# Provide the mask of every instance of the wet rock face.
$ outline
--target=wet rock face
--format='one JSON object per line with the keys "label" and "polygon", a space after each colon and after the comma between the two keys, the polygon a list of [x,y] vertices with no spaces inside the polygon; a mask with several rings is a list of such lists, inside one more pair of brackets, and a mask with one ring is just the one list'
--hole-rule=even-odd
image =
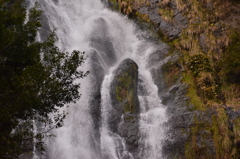
{"label": "wet rock face", "polygon": [[121,112],[124,113],[130,112],[133,114],[137,114],[139,111],[139,104],[137,96],[138,71],[138,67],[136,63],[130,59],[125,59],[119,66],[117,70],[115,72],[115,76],[112,82],[111,87],[111,96],[112,102],[114,109],[121,109]]}
{"label": "wet rock face", "polygon": [[[93,51],[89,53],[89,57],[91,60],[91,69],[90,80],[92,84],[90,100],[89,102],[91,107],[90,108],[90,113],[92,117],[93,121],[93,126],[96,131],[94,132],[99,132],[100,123],[99,123],[101,116],[100,104],[101,102],[101,87],[104,76],[104,72],[105,73],[103,68],[101,65],[101,61],[99,60],[100,58],[97,52],[93,50]],[[97,135],[98,137],[99,139],[99,135]]]}
{"label": "wet rock face", "polygon": [[[134,15],[137,19],[140,13],[142,15],[147,15],[148,19],[154,24],[154,30],[157,31],[161,31],[161,35],[162,34],[172,41],[180,36],[182,30],[187,27],[188,23],[188,21],[186,17],[181,11],[177,9],[177,6],[175,1],[169,1],[167,7],[171,10],[172,10],[173,14],[171,17],[172,21],[169,21],[165,20],[163,16],[159,14],[159,10],[160,8],[164,9],[166,6],[164,6],[160,7],[159,3],[160,4],[163,0],[147,0],[148,4],[144,3],[140,3],[144,1],[134,1],[133,4],[129,4],[131,5],[129,6],[133,8],[133,12],[138,13]],[[104,1],[106,6],[113,9],[118,9],[119,12],[119,1],[115,0],[107,0],[109,1]],[[143,29],[148,30],[149,26],[145,25],[140,22],[136,21]]]}
{"label": "wet rock face", "polygon": [[[116,61],[116,57],[114,48],[110,38],[108,35],[108,29],[109,31],[106,21],[102,18],[96,19],[93,28],[93,30],[90,37],[89,36],[90,41],[90,45],[93,49],[90,51],[88,55],[91,62],[91,75],[90,73],[91,78],[90,78],[92,85],[92,89],[90,103],[91,107],[90,110],[90,114],[91,114],[93,119],[94,129],[98,130],[99,128],[100,122],[99,124],[101,113],[100,115],[101,109],[100,111],[101,95],[101,87],[104,76],[107,69],[107,68],[112,66]],[[95,131],[98,132],[100,131]]]}
{"label": "wet rock face", "polygon": [[109,126],[111,131],[118,134],[125,139],[127,148],[131,152],[135,152],[138,146],[139,131],[138,124],[139,106],[139,102],[137,94],[138,82],[138,66],[133,60],[129,59],[125,59],[114,72],[114,77],[110,87],[110,94],[112,101],[112,109],[111,114],[109,118]]}
{"label": "wet rock face", "polygon": [[148,2],[150,2],[150,5],[145,5],[141,6],[138,10],[141,14],[145,14],[149,15],[149,19],[154,23],[158,25],[155,26],[158,26],[157,29],[160,29],[164,35],[168,37],[170,39],[168,40],[173,40],[179,37],[180,34],[183,29],[187,27],[187,19],[183,15],[177,8],[175,2],[169,2],[171,3],[167,6],[174,12],[172,19],[173,17],[174,22],[170,22],[163,20],[163,19],[159,13],[159,2],[162,2],[159,0],[152,0]]}
{"label": "wet rock face", "polygon": [[21,154],[18,158],[19,159],[32,159],[33,158],[33,154],[31,153],[23,153],[25,154]]}
{"label": "wet rock face", "polygon": [[[114,48],[110,38],[108,35],[108,29],[109,31],[106,21],[102,18],[100,18],[96,20],[95,21],[91,35],[89,38],[92,49],[89,53],[88,51],[88,57],[91,62],[90,65],[90,72],[89,79],[92,84],[90,90],[91,90],[90,95],[89,103],[90,107],[89,111],[93,121],[94,135],[94,139],[91,140],[95,140],[99,142],[100,142],[100,128],[101,122],[100,124],[101,118],[101,87],[104,77],[104,76],[110,66],[111,67],[116,61],[116,57]],[[95,149],[96,152],[100,152],[100,148],[96,146]]]}
{"label": "wet rock face", "polygon": [[95,21],[93,28],[93,32],[91,34],[90,41],[90,46],[95,49],[98,50],[98,53],[100,57],[100,60],[104,61],[104,63],[107,67],[111,67],[116,61],[116,56],[115,51],[113,47],[113,44],[110,37],[109,36],[109,29],[107,23],[104,18],[100,18],[96,20]]}

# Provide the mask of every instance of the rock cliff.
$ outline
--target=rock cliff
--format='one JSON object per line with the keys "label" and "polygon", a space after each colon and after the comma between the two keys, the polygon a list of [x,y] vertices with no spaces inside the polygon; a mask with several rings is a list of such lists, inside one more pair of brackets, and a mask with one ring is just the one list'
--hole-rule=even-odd
{"label": "rock cliff", "polygon": [[[109,0],[109,6],[118,11],[128,16],[139,24],[140,28],[148,30],[151,35],[165,41],[170,47],[159,61],[163,62],[159,68],[154,68],[151,72],[155,83],[159,89],[159,95],[162,99],[164,104],[168,106],[168,115],[170,118],[168,122],[169,128],[168,137],[163,148],[164,155],[168,158],[239,158],[240,151],[239,124],[240,115],[239,113],[240,83],[235,80],[239,78],[239,54],[240,50],[238,46],[240,41],[239,37],[240,33],[239,28],[239,5],[237,1],[227,1],[211,0],[207,1],[191,0],[187,1],[181,0]],[[161,57],[156,52],[152,57]],[[234,61],[235,65],[229,64]],[[230,71],[235,69],[235,72]]]}

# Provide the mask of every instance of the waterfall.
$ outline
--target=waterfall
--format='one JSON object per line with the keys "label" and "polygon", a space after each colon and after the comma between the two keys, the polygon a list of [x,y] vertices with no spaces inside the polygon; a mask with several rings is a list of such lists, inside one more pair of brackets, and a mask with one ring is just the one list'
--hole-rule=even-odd
{"label": "waterfall", "polygon": [[[137,29],[135,25],[125,17],[114,12],[105,7],[100,0],[36,0],[43,11],[42,20],[43,28],[40,32],[41,39],[45,39],[50,30],[56,29],[56,34],[58,38],[57,45],[61,50],[70,52],[73,50],[77,50],[86,52],[87,58],[85,65],[81,69],[90,71],[90,75],[86,78],[79,80],[81,84],[80,92],[82,95],[79,101],[67,107],[62,108],[69,113],[62,127],[52,131],[55,136],[46,141],[47,149],[46,153],[41,156],[35,156],[35,158],[60,159],[123,159],[128,158],[139,159],[158,159],[163,158],[161,150],[163,141],[165,137],[164,131],[165,129],[164,124],[167,120],[166,113],[166,108],[161,104],[161,100],[158,94],[159,91],[152,78],[149,65],[149,56],[158,50],[160,50],[164,47],[162,43],[155,44],[141,37],[143,33]],[[108,126],[108,114],[111,110],[111,99],[109,94],[110,84],[114,75],[114,71],[122,60],[128,58],[136,62],[139,68],[139,77],[140,85],[138,96],[140,104],[139,125],[140,136],[139,139],[139,146],[137,154],[133,154],[127,150],[126,143],[122,137],[115,133],[111,132]]]}

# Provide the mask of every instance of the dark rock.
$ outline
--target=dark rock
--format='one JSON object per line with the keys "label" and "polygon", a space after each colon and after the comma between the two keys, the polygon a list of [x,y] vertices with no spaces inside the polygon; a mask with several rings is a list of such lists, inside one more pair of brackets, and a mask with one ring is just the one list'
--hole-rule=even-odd
{"label": "dark rock", "polygon": [[137,64],[133,61],[129,59],[125,59],[114,72],[114,78],[111,84],[111,89],[110,93],[112,101],[113,107],[113,108],[117,110],[121,110],[121,113],[125,113],[130,111],[133,114],[138,114],[139,112],[139,103],[137,95],[138,75],[138,68]]}
{"label": "dark rock", "polygon": [[163,31],[167,37],[171,40],[173,40],[177,38],[178,38],[179,35],[182,30],[182,28],[176,27],[176,26],[175,24],[164,21],[162,21],[162,23],[160,25],[161,30],[163,30]]}
{"label": "dark rock", "polygon": [[196,137],[196,141],[195,141],[199,151],[204,152],[199,156],[203,158],[205,154],[209,154],[210,158],[216,154],[213,141],[212,136],[210,129],[212,125],[212,116],[217,115],[217,111],[213,108],[209,108],[205,111],[201,111],[196,109],[188,103],[188,99],[185,95],[187,89],[187,85],[179,83],[169,89],[167,102],[169,119],[167,124],[168,126],[167,138],[164,143],[163,148],[163,152],[166,158],[180,158],[185,156],[186,150],[186,146],[192,138],[193,136]]}
{"label": "dark rock", "polygon": [[227,107],[225,107],[226,115],[227,113],[228,119],[229,128],[232,132],[233,131],[234,123],[235,120],[240,117],[240,110],[233,110],[233,108]]}
{"label": "dark rock", "polygon": [[206,39],[206,35],[204,34],[200,34],[199,39],[200,45],[202,49],[206,54],[207,51],[207,46]]}
{"label": "dark rock", "polygon": [[146,66],[150,67],[158,65],[158,67],[165,57],[164,56],[168,53],[169,47],[166,45],[162,45],[160,49],[150,54],[148,60],[148,65]]}
{"label": "dark rock", "polygon": [[138,82],[138,67],[136,63],[130,59],[125,59],[114,72],[114,77],[110,87],[110,94],[112,101],[112,110],[111,114],[109,118],[109,126],[111,131],[118,134],[125,139],[127,148],[129,152],[133,153],[137,151],[139,134],[138,120],[139,110],[139,102],[137,94]]}
{"label": "dark rock", "polygon": [[159,3],[160,0],[150,0],[149,2],[152,4],[157,3]]}
{"label": "dark rock", "polygon": [[186,27],[187,23],[187,21],[186,17],[184,17],[177,9],[176,12],[177,13],[174,17],[175,22],[176,22],[184,27]]}
{"label": "dark rock", "polygon": [[161,94],[165,87],[164,86],[164,82],[161,80],[158,79],[163,79],[163,76],[161,68],[153,68],[149,71],[151,71],[151,74],[153,78],[153,80],[155,84],[158,88],[158,93]]}
{"label": "dark rock", "polygon": [[[91,93],[89,102],[91,107],[90,108],[90,113],[92,117],[93,122],[93,126],[96,131],[94,132],[98,132],[100,124],[99,122],[101,117],[101,109],[100,105],[101,101],[101,87],[105,72],[100,60],[101,60],[97,52],[93,50],[93,51],[89,53],[89,57],[91,61],[91,72],[90,77],[89,77],[92,84]],[[99,136],[98,134],[97,136]]]}
{"label": "dark rock", "polygon": [[105,73],[107,72],[109,67],[111,67],[116,60],[116,57],[114,48],[108,33],[108,27],[106,21],[102,18],[100,18],[95,21],[91,35],[89,38],[90,40],[90,45],[93,49],[88,53],[88,57],[91,62],[90,63],[90,77],[89,77],[92,84],[92,88],[91,89],[89,102],[90,108],[90,113],[92,117],[93,123],[94,133],[95,139],[94,140],[100,141],[100,137],[99,130],[101,122],[101,104],[100,106],[101,100],[101,87]]}
{"label": "dark rock", "polygon": [[31,153],[25,153],[20,155],[19,154],[18,159],[32,159],[33,158],[33,154]]}
{"label": "dark rock", "polygon": [[[115,51],[112,44],[111,39],[108,35],[108,27],[106,21],[102,18],[98,18],[95,22],[92,33],[90,34],[91,36],[89,37],[90,41],[90,45],[93,49],[88,53],[88,57],[91,62],[90,63],[90,75],[89,79],[92,84],[91,83],[91,88],[88,88],[91,90],[90,95],[89,103],[90,107],[89,111],[93,121],[93,127],[94,129],[93,133],[94,133],[92,141],[94,144],[96,140],[98,144],[99,142],[100,144],[100,136],[101,114],[101,87],[104,77],[104,76],[110,67],[116,62],[116,58]],[[95,151],[100,153],[100,149],[101,148],[96,145],[94,145]]]}
{"label": "dark rock", "polygon": [[91,33],[90,42],[90,46],[98,51],[100,58],[108,68],[112,66],[116,61],[116,56],[111,39],[111,38],[108,33],[110,31],[108,31],[109,29],[106,22],[103,18],[100,18],[95,21],[95,25],[93,27],[93,32]]}
{"label": "dark rock", "polygon": [[187,19],[177,8],[175,2],[169,2],[171,3],[167,6],[172,10],[174,11],[174,15],[173,16],[174,22],[169,22],[162,19],[160,14],[159,13],[159,7],[158,3],[161,2],[156,0],[151,0],[149,5],[148,6],[144,5],[140,7],[137,9],[139,13],[148,15],[150,20],[155,24],[153,29],[157,31],[158,30],[160,29],[163,34],[170,40],[174,40],[174,39],[178,38],[182,30],[186,28],[188,24],[188,20]]}
{"label": "dark rock", "polygon": [[146,83],[146,80],[141,76],[139,76],[138,81],[138,95],[141,96],[145,96],[149,95],[150,92],[147,90],[148,85],[147,87]]}
{"label": "dark rock", "polygon": [[159,24],[162,22],[162,19],[160,15],[159,16],[159,11],[158,4],[152,4],[150,9],[149,9],[144,13],[149,15],[149,19],[154,22],[154,23]]}

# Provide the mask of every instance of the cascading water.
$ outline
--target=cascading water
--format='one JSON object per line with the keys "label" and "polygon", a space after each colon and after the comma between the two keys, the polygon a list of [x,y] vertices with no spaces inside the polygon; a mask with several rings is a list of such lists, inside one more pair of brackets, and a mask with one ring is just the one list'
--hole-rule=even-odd
{"label": "cascading water", "polygon": [[[59,39],[57,44],[62,50],[71,52],[73,50],[85,51],[88,57],[85,65],[83,69],[90,70],[90,75],[86,78],[80,81],[82,97],[76,104],[71,104],[70,108],[62,108],[69,113],[66,119],[63,127],[57,129],[52,132],[56,136],[46,141],[47,146],[47,150],[46,154],[40,157],[35,154],[35,158],[64,159],[122,159],[126,158],[157,159],[163,158],[161,150],[164,137],[164,123],[167,119],[166,115],[166,111],[160,100],[157,87],[154,83],[148,65],[149,59],[149,55],[157,50],[161,49],[161,44],[156,45],[141,38],[141,33],[137,31],[134,25],[124,17],[105,8],[100,0],[36,0],[43,11],[43,29],[40,33],[40,37],[44,39],[47,34],[47,30],[52,30],[56,28],[56,33]],[[133,154],[126,149],[126,142],[123,138],[109,129],[108,122],[108,116],[111,111],[111,98],[109,94],[110,84],[114,75],[114,71],[122,60],[128,58],[136,62],[139,68],[139,78],[141,89],[138,90],[138,95],[140,106],[139,129],[140,133],[139,142],[139,147],[137,153]]]}

